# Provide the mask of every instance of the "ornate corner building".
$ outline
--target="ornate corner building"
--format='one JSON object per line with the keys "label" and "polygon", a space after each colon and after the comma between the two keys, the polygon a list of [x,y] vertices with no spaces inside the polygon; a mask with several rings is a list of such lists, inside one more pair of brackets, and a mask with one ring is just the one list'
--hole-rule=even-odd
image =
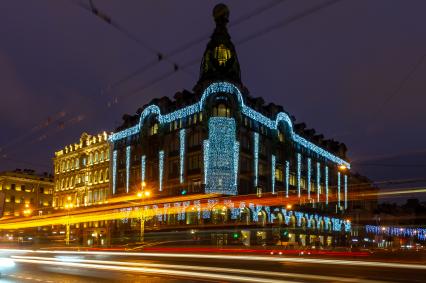
{"label": "ornate corner building", "polygon": [[55,186],[53,200],[53,208],[58,209],[65,208],[70,205],[73,207],[79,207],[100,204],[105,202],[109,194],[109,164],[110,156],[108,138],[108,134],[104,132],[97,135],[82,134],[78,143],[72,144],[59,151],[55,152],[55,157],[53,158],[54,168],[54,180]]}
{"label": "ornate corner building", "polygon": [[[245,215],[251,221],[274,222],[278,220],[286,223],[293,222],[294,226],[315,227],[337,231],[349,230],[351,226],[341,219],[332,224],[329,217],[319,217],[317,214],[342,216],[348,206],[348,172],[350,165],[346,158],[346,145],[332,140],[326,140],[312,129],[306,129],[306,124],[296,124],[294,118],[284,111],[283,107],[271,103],[266,105],[261,97],[253,97],[241,81],[240,66],[235,48],[227,31],[229,12],[225,5],[217,5],[213,12],[216,27],[205,50],[200,69],[200,77],[192,92],[185,90],[176,94],[173,101],[167,97],[152,100],[149,104],[138,110],[135,116],[125,115],[123,124],[109,138],[111,145],[111,194],[115,196],[133,194],[144,188],[141,184],[145,184],[156,198],[201,193],[210,193],[222,196],[259,195],[274,195],[282,197],[281,205],[261,206],[245,203],[221,204],[217,210],[213,199],[208,211],[198,212],[193,220],[185,211],[176,218],[159,212],[155,221],[171,224],[194,222],[213,223],[219,221],[236,221]],[[298,207],[300,213],[289,211],[283,208],[288,203]],[[174,203],[163,207],[185,207],[184,203]]]}

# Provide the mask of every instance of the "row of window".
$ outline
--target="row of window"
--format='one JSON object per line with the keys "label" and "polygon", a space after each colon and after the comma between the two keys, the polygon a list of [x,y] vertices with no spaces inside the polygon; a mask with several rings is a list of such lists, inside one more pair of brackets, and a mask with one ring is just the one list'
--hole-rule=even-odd
{"label": "row of window", "polygon": [[100,189],[97,189],[89,190],[86,196],[86,194],[79,195],[77,196],[73,194],[69,194],[58,196],[54,198],[53,203],[54,207],[63,207],[67,204],[73,203],[72,204],[78,207],[80,206],[84,206],[96,204],[103,202],[107,200],[108,192],[108,188],[98,188]]}
{"label": "row of window", "polygon": [[[65,160],[60,163],[60,165],[56,165],[55,172],[58,173],[72,170],[76,170],[80,168],[80,159],[78,158],[70,158],[72,159]],[[89,153],[87,162],[89,166],[95,164],[109,160],[109,149],[98,151],[97,151]],[[86,166],[86,158],[82,158],[81,162],[83,166]]]}
{"label": "row of window", "polygon": [[74,188],[76,185],[81,184],[88,184],[88,185],[107,182],[109,181],[109,172],[108,168],[104,170],[100,169],[93,172],[94,173],[90,172],[86,173],[86,175],[81,175],[73,176],[61,179],[56,185],[56,188],[57,192],[60,188],[61,190]]}
{"label": "row of window", "polygon": [[22,185],[10,184],[10,186],[6,185],[1,185],[0,183],[0,191],[4,189],[6,190],[17,191],[21,191],[29,193],[36,193],[37,191],[42,194],[50,194],[52,193],[51,190],[46,189],[43,187],[38,187],[38,190],[35,184],[27,187],[26,185]]}

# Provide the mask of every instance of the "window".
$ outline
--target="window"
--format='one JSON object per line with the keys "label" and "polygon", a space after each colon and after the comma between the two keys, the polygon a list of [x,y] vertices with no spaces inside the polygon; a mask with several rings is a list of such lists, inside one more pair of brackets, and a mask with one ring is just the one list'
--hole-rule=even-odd
{"label": "window", "polygon": [[90,166],[92,163],[93,155],[94,154],[90,153],[88,162]]}
{"label": "window", "polygon": [[195,154],[197,155],[193,155],[189,156],[189,170],[193,170],[200,169],[201,167],[201,154]]}
{"label": "window", "polygon": [[225,45],[221,44],[219,46],[215,47],[214,52],[214,57],[218,62],[220,66],[225,65],[225,64],[231,57],[231,52]]}
{"label": "window", "polygon": [[283,143],[284,141],[285,143],[285,137],[284,133],[283,133],[280,131],[278,131],[278,137],[279,141]]}
{"label": "window", "polygon": [[97,163],[98,161],[98,152],[95,152],[95,158],[94,163]]}
{"label": "window", "polygon": [[109,177],[109,171],[107,168],[105,171],[105,181],[108,181]]}
{"label": "window", "polygon": [[154,123],[151,127],[150,130],[150,134],[151,136],[157,134],[158,132],[158,123]]}
{"label": "window", "polygon": [[169,176],[170,178],[174,178],[178,177],[179,173],[179,160],[171,160],[169,163]]}
{"label": "window", "polygon": [[225,104],[221,103],[213,108],[213,116],[228,117],[230,117],[230,108],[228,108]]}
{"label": "window", "polygon": [[283,169],[282,171],[281,167],[279,167],[275,169],[275,179],[280,182],[283,182],[284,179],[283,174]]}
{"label": "window", "polygon": [[104,151],[101,151],[100,158],[100,162],[103,162],[104,160]]}
{"label": "window", "polygon": [[201,144],[201,133],[199,131],[195,131],[191,133],[189,139],[189,147],[191,147],[196,146]]}
{"label": "window", "polygon": [[76,158],[75,163],[75,168],[78,169],[79,169],[79,160],[80,159]]}

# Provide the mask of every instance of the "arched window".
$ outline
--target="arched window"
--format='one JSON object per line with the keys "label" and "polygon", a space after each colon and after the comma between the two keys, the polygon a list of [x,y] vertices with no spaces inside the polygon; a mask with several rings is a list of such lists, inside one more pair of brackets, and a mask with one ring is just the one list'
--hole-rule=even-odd
{"label": "arched window", "polygon": [[89,155],[89,165],[92,165],[93,163],[93,159],[92,161],[93,157],[93,155],[91,152]]}
{"label": "arched window", "polygon": [[92,183],[92,174],[93,173],[89,172],[88,180],[89,184]]}
{"label": "arched window", "polygon": [[109,160],[109,149],[106,150],[105,159],[108,160]]}
{"label": "arched window", "polygon": [[72,176],[70,179],[70,182],[69,187],[73,187],[73,186],[74,182],[73,184],[74,180]]}
{"label": "arched window", "polygon": [[93,181],[95,183],[97,183],[97,178],[98,174],[97,171],[95,171]]}
{"label": "arched window", "polygon": [[219,104],[213,108],[213,116],[228,117],[230,117],[230,108],[225,105],[226,104],[221,103]]}
{"label": "arched window", "polygon": [[94,163],[97,163],[98,161],[98,153],[96,150],[95,154],[95,158]]}
{"label": "arched window", "polygon": [[62,179],[61,182],[61,189],[65,188],[64,187],[64,179]]}
{"label": "arched window", "polygon": [[103,172],[104,171],[100,170],[98,182],[102,182],[103,180]]}
{"label": "arched window", "polygon": [[107,168],[105,171],[105,181],[108,181],[109,179],[109,171]]}
{"label": "arched window", "polygon": [[69,181],[67,177],[65,180],[65,187],[68,188],[69,182],[68,184]]}
{"label": "arched window", "polygon": [[100,162],[103,162],[104,160],[104,151],[102,150],[100,154]]}

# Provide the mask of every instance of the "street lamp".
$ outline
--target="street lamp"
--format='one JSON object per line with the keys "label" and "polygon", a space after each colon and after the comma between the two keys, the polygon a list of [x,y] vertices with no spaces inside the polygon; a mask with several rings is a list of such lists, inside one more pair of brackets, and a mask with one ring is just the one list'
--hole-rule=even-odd
{"label": "street lamp", "polygon": [[142,181],[141,186],[142,190],[137,193],[137,197],[142,199],[141,200],[140,215],[139,213],[140,219],[140,242],[144,242],[144,229],[146,217],[145,213],[144,204],[145,199],[150,197],[151,196],[151,192],[143,189],[146,187],[146,183]]}
{"label": "street lamp", "polygon": [[72,200],[71,196],[68,196],[67,198],[67,202],[64,206],[67,211],[66,226],[66,240],[65,238],[66,245],[69,245],[70,241],[70,208],[71,210],[74,206],[73,202],[72,204]]}

